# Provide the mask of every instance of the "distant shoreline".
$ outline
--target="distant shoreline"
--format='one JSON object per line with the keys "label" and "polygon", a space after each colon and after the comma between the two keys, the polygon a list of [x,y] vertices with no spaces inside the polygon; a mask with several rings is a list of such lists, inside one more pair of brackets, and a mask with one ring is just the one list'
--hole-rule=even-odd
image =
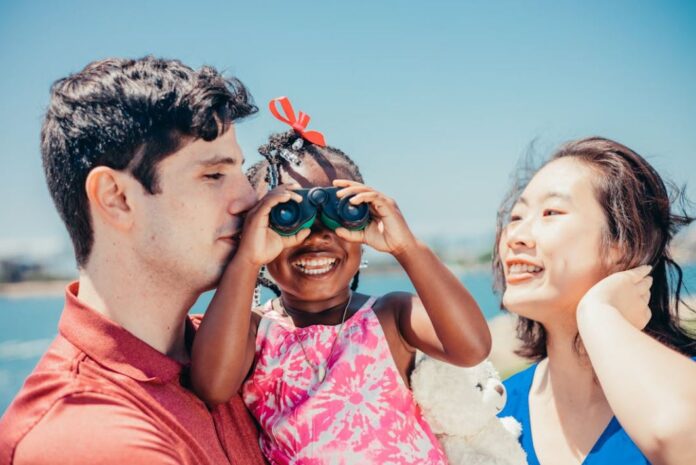
{"label": "distant shoreline", "polygon": [[75,279],[36,281],[26,281],[14,283],[0,283],[0,297],[9,298],[55,297],[60,297],[64,295],[66,286]]}
{"label": "distant shoreline", "polygon": [[[67,285],[78,277],[68,279],[44,280],[30,281],[25,281],[13,283],[0,283],[0,297],[7,298],[55,297],[63,296]],[[486,271],[490,269],[490,264],[473,264],[468,266],[456,265],[448,265],[452,272],[456,274],[463,274],[469,272],[473,272]],[[369,268],[363,271],[367,275],[377,274],[378,275],[388,275],[404,273],[403,269],[398,266],[382,266],[378,265],[372,268]]]}
{"label": "distant shoreline", "polygon": [[[36,281],[26,281],[14,283],[0,283],[0,298],[62,297],[68,284],[78,278],[76,277],[69,279],[63,279]],[[448,265],[453,272],[457,274],[462,274],[470,272],[480,272],[490,270],[490,265],[486,264],[477,264],[468,266],[454,265]],[[365,274],[395,274],[404,271],[397,267],[387,267],[383,268],[370,270]],[[682,297],[690,307],[696,308],[696,294]]]}

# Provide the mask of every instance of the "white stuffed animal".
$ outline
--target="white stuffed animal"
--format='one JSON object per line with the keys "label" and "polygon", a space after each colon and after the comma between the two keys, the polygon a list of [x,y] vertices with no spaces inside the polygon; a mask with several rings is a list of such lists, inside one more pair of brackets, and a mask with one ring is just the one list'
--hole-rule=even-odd
{"label": "white stuffed animal", "polygon": [[419,354],[411,379],[414,396],[433,432],[440,441],[449,459],[450,465],[527,465],[526,456],[517,439],[521,433],[521,425],[513,417],[497,418],[497,413],[501,411],[506,401],[506,394],[497,372],[491,363],[487,361],[470,368],[457,367]]}

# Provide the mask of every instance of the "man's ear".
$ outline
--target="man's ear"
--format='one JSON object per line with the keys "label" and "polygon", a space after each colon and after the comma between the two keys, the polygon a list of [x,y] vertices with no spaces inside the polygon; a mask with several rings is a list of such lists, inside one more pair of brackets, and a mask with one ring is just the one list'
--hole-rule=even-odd
{"label": "man's ear", "polygon": [[104,221],[119,229],[129,229],[133,221],[131,205],[129,205],[128,188],[130,184],[126,178],[127,174],[104,166],[100,166],[90,170],[85,183],[86,194],[93,214],[99,216]]}

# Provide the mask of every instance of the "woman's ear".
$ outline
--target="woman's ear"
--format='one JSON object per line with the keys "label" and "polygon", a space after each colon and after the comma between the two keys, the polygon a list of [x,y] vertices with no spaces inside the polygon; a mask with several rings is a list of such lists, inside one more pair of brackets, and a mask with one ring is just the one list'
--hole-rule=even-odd
{"label": "woman's ear", "polygon": [[625,247],[615,241],[607,247],[605,257],[605,264],[609,274],[621,271],[625,271],[626,264],[624,258],[626,254]]}
{"label": "woman's ear", "polygon": [[104,221],[119,229],[128,229],[133,224],[132,212],[127,193],[129,184],[125,178],[127,174],[104,166],[100,166],[90,170],[85,183],[86,192],[92,214],[97,215]]}

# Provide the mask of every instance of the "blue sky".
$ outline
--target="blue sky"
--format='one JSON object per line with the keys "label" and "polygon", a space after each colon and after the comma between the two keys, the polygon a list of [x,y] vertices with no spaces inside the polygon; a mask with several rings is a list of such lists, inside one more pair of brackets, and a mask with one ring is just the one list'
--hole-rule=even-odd
{"label": "blue sky", "polygon": [[239,140],[250,162],[257,160],[256,148],[270,132],[285,129],[264,110],[269,98],[288,94],[296,107],[312,115],[311,128],[324,132],[328,143],[343,149],[359,163],[368,183],[396,198],[416,232],[425,236],[440,233],[464,237],[480,237],[492,232],[497,207],[515,163],[534,139],[541,154],[569,139],[598,134],[618,140],[647,157],[664,174],[689,187],[689,195],[696,200],[696,6],[693,2],[591,1],[536,2],[276,1],[238,2],[229,0],[201,2],[154,1],[142,2],[42,1],[0,3],[0,135],[2,166],[0,173],[0,244],[67,242],[67,237],[45,188],[38,148],[38,136],[51,82],[82,67],[91,60],[112,56],[141,56],[147,54],[177,58],[192,66],[211,64],[237,76],[249,86],[263,112],[238,127]]}

